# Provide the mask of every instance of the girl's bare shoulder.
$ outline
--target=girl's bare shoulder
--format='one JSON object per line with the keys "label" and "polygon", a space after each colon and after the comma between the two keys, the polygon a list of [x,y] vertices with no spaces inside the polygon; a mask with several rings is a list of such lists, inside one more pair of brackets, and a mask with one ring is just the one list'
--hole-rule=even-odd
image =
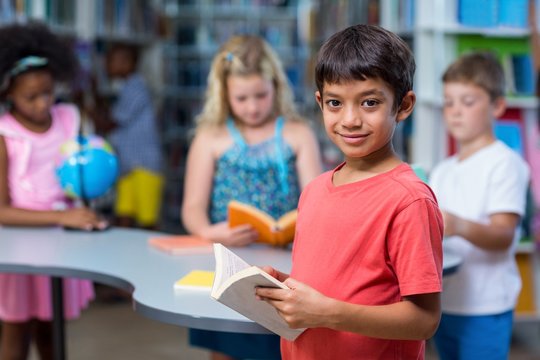
{"label": "girl's bare shoulder", "polygon": [[309,122],[305,121],[286,121],[283,130],[283,134],[284,138],[293,148],[297,148],[307,141],[312,141],[315,137],[315,133],[312,127]]}
{"label": "girl's bare shoulder", "polygon": [[224,152],[234,142],[228,131],[225,125],[218,125],[216,126],[206,126],[201,128],[197,130],[194,141],[201,143],[204,143],[205,147],[211,150],[214,155],[218,156]]}

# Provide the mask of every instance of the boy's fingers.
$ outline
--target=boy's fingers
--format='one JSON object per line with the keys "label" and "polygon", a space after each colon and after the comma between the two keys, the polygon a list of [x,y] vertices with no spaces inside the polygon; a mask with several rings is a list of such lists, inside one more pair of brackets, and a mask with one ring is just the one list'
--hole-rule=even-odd
{"label": "boy's fingers", "polygon": [[273,300],[280,300],[284,298],[279,294],[284,290],[279,289],[262,287],[257,287],[255,293],[266,301]]}
{"label": "boy's fingers", "polygon": [[284,284],[288,286],[289,288],[294,290],[295,289],[300,286],[301,283],[298,281],[290,277],[284,281]]}

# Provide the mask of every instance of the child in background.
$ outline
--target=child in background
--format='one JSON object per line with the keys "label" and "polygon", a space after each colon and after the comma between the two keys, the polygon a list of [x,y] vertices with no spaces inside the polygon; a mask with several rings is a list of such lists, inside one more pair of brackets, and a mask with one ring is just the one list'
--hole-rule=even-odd
{"label": "child in background", "polygon": [[[227,221],[227,205],[233,199],[258,207],[276,218],[296,208],[300,191],[311,180],[321,172],[321,162],[317,140],[312,130],[295,111],[292,92],[278,57],[265,41],[256,36],[235,36],[223,45],[214,59],[208,79],[208,88],[204,108],[197,120],[196,134],[189,151],[186,170],[182,218],[185,228],[191,233],[230,246],[244,246],[257,240],[257,233],[248,225],[229,228]],[[191,344],[209,348],[222,354],[214,353],[214,359],[229,357],[259,359],[279,359],[279,337],[272,335],[251,335],[191,330]]]}
{"label": "child in background", "polygon": [[326,134],[344,155],[345,161],[335,169],[316,178],[305,188],[300,199],[291,275],[287,275],[269,267],[264,268],[291,289],[257,288],[256,295],[271,304],[292,328],[308,328],[293,342],[281,339],[282,359],[424,359],[425,341],[435,332],[440,318],[440,293],[442,289],[442,246],[443,222],[435,197],[429,187],[416,176],[410,166],[400,160],[393,149],[392,138],[396,125],[410,115],[416,102],[413,90],[414,58],[406,43],[395,34],[376,26],[356,25],[335,34],[325,42],[319,52],[315,73],[317,87],[316,98],[322,112]]}
{"label": "child in background", "polygon": [[[93,212],[86,208],[68,209],[69,205],[56,177],[55,166],[60,154],[60,148],[63,143],[78,136],[79,116],[77,109],[70,105],[54,104],[54,92],[57,81],[72,80],[77,71],[77,61],[69,46],[63,43],[43,25],[30,24],[5,26],[0,31],[0,101],[8,111],[0,117],[0,224],[22,226],[49,226],[60,225],[90,230],[95,227],[102,228],[106,225]],[[15,274],[0,274],[0,317],[2,324],[0,351],[0,359],[23,359],[27,357],[30,339],[34,338],[41,358],[46,359],[52,358],[51,320],[52,312],[50,278],[46,276]],[[92,282],[73,279],[64,279],[65,315],[67,319],[76,318],[93,297]]]}
{"label": "child in background", "polygon": [[435,336],[436,346],[442,359],[508,359],[511,338],[513,312],[520,289],[521,282],[515,259],[515,250],[519,237],[518,226],[525,210],[529,172],[526,164],[517,153],[495,138],[493,127],[495,119],[503,114],[505,109],[503,69],[494,56],[488,53],[471,53],[463,56],[449,66],[443,76],[444,88],[443,114],[448,131],[458,144],[458,152],[435,167],[431,175],[430,184],[438,198],[443,213],[445,228],[445,244],[464,259],[457,273],[445,279],[442,300],[442,317],[440,326]]}
{"label": "child in background", "polygon": [[142,75],[137,72],[139,53],[135,46],[121,43],[111,44],[106,56],[106,67],[108,76],[111,80],[120,79],[123,83],[117,99],[109,111],[106,101],[96,91],[96,108],[87,110],[89,114],[93,119],[98,133],[107,135],[119,158],[121,176],[117,185],[117,195],[115,209],[118,226],[131,227],[137,226],[148,229],[155,229],[157,225],[162,199],[163,178],[161,174],[162,166],[162,155],[157,126],[156,114],[150,92]]}

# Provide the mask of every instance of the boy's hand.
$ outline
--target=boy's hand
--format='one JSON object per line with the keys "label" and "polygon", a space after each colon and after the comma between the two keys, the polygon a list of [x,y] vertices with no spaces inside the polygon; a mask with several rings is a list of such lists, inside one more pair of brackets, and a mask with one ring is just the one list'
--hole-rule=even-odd
{"label": "boy's hand", "polygon": [[460,219],[456,216],[455,215],[445,211],[442,211],[444,227],[444,236],[452,236],[457,235],[456,228],[459,224]]}
{"label": "boy's hand", "polygon": [[309,286],[289,277],[283,282],[291,289],[259,288],[256,289],[256,296],[261,300],[267,302],[275,308],[279,314],[287,323],[292,328],[329,327],[332,317],[332,310],[335,300],[325,296]]}
{"label": "boy's hand", "polygon": [[201,233],[201,236],[213,242],[220,243],[226,246],[245,246],[250,244],[257,240],[259,234],[248,225],[243,225],[232,228],[229,227],[227,222],[221,222],[210,226]]}
{"label": "boy's hand", "polygon": [[95,212],[87,208],[76,208],[63,211],[59,213],[59,219],[58,223],[63,226],[68,227],[76,228],[89,231],[93,229],[104,229],[108,225],[107,222],[101,219],[97,216]]}
{"label": "boy's hand", "polygon": [[278,280],[282,282],[286,282],[284,281],[289,278],[289,275],[279,271],[270,266],[261,266],[260,268]]}

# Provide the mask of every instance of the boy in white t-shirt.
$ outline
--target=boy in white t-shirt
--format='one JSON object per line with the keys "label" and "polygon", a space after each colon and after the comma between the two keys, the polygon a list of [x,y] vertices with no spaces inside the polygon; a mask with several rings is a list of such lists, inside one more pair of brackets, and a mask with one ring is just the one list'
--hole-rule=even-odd
{"label": "boy in white t-shirt", "polygon": [[449,66],[443,76],[444,88],[443,114],[448,131],[458,145],[458,152],[436,166],[431,175],[430,184],[437,197],[443,215],[445,227],[445,246],[462,255],[463,261],[456,273],[444,279],[442,299],[442,319],[435,337],[435,343],[441,359],[508,359],[514,308],[521,286],[521,282],[515,259],[515,250],[519,237],[518,225],[525,211],[526,193],[529,180],[529,170],[523,159],[503,143],[495,138],[493,127],[495,119],[503,114],[506,106],[504,96],[504,74],[501,66],[491,53],[471,53],[463,56]]}

